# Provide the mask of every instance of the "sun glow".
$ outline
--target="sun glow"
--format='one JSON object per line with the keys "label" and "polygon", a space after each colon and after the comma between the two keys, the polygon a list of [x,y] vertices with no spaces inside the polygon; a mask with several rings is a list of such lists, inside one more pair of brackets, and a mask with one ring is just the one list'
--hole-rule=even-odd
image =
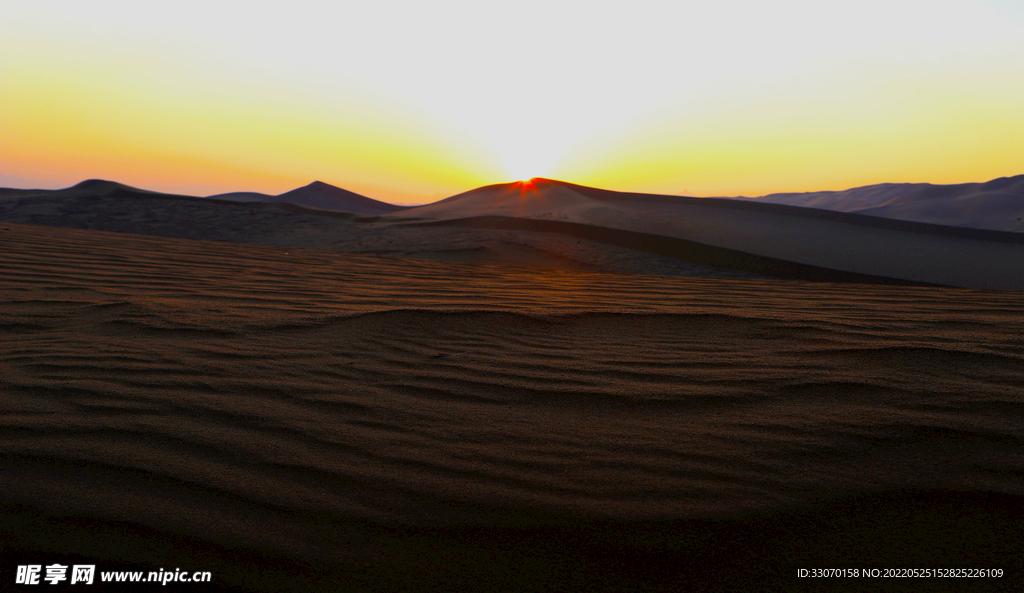
{"label": "sun glow", "polygon": [[545,144],[543,134],[524,134],[522,138],[515,141],[504,140],[498,144],[494,150],[498,161],[502,166],[509,179],[527,180],[537,176],[550,175],[558,160],[559,155],[557,149]]}
{"label": "sun glow", "polygon": [[531,192],[536,190],[536,184],[535,182],[536,178],[530,178],[532,179],[518,181],[515,185],[519,187],[519,188],[522,193]]}
{"label": "sun glow", "polygon": [[[655,0],[585,6],[577,0],[526,0],[512,11],[500,4],[447,0],[430,3],[362,3],[335,7],[311,0],[296,0],[285,9],[244,11],[225,0],[183,0],[170,12],[123,0],[62,1],[17,4],[0,19],[0,177],[69,185],[95,176],[160,191],[193,184],[215,194],[241,190],[280,193],[319,179],[381,200],[410,204],[432,201],[483,185],[538,176],[627,191],[729,195],[846,188],[883,182],[961,183],[1017,174],[1024,159],[1024,119],[1016,99],[1023,95],[1024,17],[1010,0],[974,1],[864,0],[858,3],[824,3],[799,0],[680,3]],[[497,40],[495,22],[515,37]],[[342,36],[335,30],[340,21],[351,24]]]}

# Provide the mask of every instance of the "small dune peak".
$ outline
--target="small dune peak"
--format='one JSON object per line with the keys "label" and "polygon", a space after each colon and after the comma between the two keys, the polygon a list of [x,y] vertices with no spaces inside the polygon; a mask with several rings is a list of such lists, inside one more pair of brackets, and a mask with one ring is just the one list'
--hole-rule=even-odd
{"label": "small dune peak", "polygon": [[327,183],[317,180],[304,187],[307,189],[323,190],[328,189],[340,189]]}
{"label": "small dune peak", "polygon": [[347,195],[352,193],[346,190],[321,181],[315,181],[305,186],[303,186],[279,196],[300,195]]}
{"label": "small dune peak", "polygon": [[90,179],[81,182],[73,186],[69,189],[76,189],[94,191],[99,191],[110,190],[122,187],[121,184],[115,182],[98,179]]}
{"label": "small dune peak", "polygon": [[320,181],[315,181],[307,185],[276,196],[275,201],[290,203],[295,205],[319,209],[370,215],[378,215],[404,209],[403,207],[377,201],[336,186]]}
{"label": "small dune peak", "polygon": [[120,183],[98,179],[89,179],[63,191],[68,191],[78,195],[86,195],[100,197],[107,197],[117,193],[128,191],[141,191]]}

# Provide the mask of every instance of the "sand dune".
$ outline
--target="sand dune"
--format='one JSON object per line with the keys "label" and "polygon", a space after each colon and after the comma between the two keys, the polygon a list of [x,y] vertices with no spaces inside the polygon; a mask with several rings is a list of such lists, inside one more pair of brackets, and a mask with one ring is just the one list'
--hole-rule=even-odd
{"label": "sand dune", "polygon": [[755,277],[764,275],[749,270],[679,259],[672,254],[645,250],[645,245],[625,246],[603,241],[604,235],[588,238],[528,229],[486,229],[466,227],[432,228],[408,225],[406,220],[389,220],[307,208],[288,203],[250,203],[130,191],[105,181],[98,192],[64,190],[18,193],[0,200],[0,220],[77,228],[282,247],[292,247],[395,257],[405,257],[478,264],[529,266],[553,269],[599,271],[630,274],[680,275],[715,277]]}
{"label": "sand dune", "polygon": [[[798,568],[851,567],[1000,568],[1002,578],[900,581],[898,590],[1019,590],[1024,543],[1018,528],[1024,496],[1023,306],[1017,293],[947,288],[662,277],[479,266],[5,223],[0,224],[0,518],[2,577],[10,584],[16,564],[83,562],[105,568],[209,570],[219,587],[250,591],[669,591],[806,590]],[[891,580],[832,579],[828,590],[874,591]]]}
{"label": "sand dune", "polygon": [[753,198],[757,201],[847,212],[887,218],[961,227],[1018,232],[1024,231],[1024,174],[1015,177],[1001,178],[984,183],[970,183],[954,185],[910,184],[881,184],[840,191],[776,194]]}
{"label": "sand dune", "polygon": [[[258,202],[241,203],[247,194],[221,199],[166,195],[94,179],[60,191],[12,192],[0,201],[0,220],[184,238],[202,238],[245,243],[482,264],[519,265],[619,273],[719,277],[774,277],[806,280],[921,284],[1024,291],[1024,234],[890,219],[853,213],[748,200],[682,197],[616,192],[548,180],[487,186],[425,206],[406,208],[388,205],[318,182],[276,197],[264,196]],[[879,186],[846,192],[846,206],[862,210],[927,208],[931,213],[954,212],[963,219],[1000,215],[1013,208],[1022,181],[1013,178],[966,186]],[[1002,199],[1003,211],[992,206]]]}
{"label": "sand dune", "polygon": [[451,224],[467,218],[472,225],[483,216],[544,221],[601,227],[677,239],[777,260],[860,275],[951,286],[1024,290],[1024,235],[890,220],[837,212],[737,200],[680,197],[614,192],[547,180],[534,180],[530,185],[507,184],[478,189],[429,205],[391,214],[386,218],[446,221]]}
{"label": "sand dune", "polygon": [[275,196],[251,192],[239,192],[209,196],[213,199],[248,202],[284,203],[318,209],[366,215],[376,215],[403,210],[405,207],[378,201],[322,182],[317,181],[306,186]]}
{"label": "sand dune", "polygon": [[[291,205],[313,209],[373,216],[403,210],[405,207],[382,202],[318,181],[300,188],[275,196],[254,192],[236,192],[211,196],[205,198],[216,202],[269,203]],[[46,198],[54,200],[69,200],[85,198],[161,198],[183,200],[203,199],[198,197],[150,191],[111,181],[94,179],[84,181],[69,188],[58,190],[41,190],[0,188],[0,198],[21,198],[25,197]]]}
{"label": "sand dune", "polygon": [[[0,548],[0,581],[13,583],[15,566],[29,564],[96,564],[98,570],[210,570],[212,585],[188,590],[281,591],[638,592],[800,590],[1010,591],[1024,589],[1024,515],[1024,317],[1021,234],[920,223],[766,202],[621,193],[545,180],[480,188],[430,205],[370,217],[300,205],[167,195],[94,179],[61,191],[0,191]],[[997,568],[998,578],[799,580],[798,568]],[[927,187],[915,200],[897,190],[872,202],[878,207],[926,203]],[[1003,181],[984,190],[1012,194],[1016,185]],[[306,195],[338,196],[314,183]]]}

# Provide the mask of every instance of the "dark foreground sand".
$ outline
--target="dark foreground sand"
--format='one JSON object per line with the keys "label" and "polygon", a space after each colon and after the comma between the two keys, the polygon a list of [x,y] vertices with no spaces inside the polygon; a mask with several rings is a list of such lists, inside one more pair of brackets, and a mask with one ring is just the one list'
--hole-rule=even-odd
{"label": "dark foreground sand", "polygon": [[[0,582],[9,587],[17,564],[94,562],[99,568],[209,570],[218,588],[271,591],[930,591],[1009,591],[1024,588],[1024,305],[1020,293],[946,288],[621,275],[463,265],[2,223],[0,229]],[[1003,569],[1002,578],[797,579],[800,568]],[[164,589],[150,585],[113,585],[113,591]],[[178,584],[166,588],[193,592],[207,587]]]}

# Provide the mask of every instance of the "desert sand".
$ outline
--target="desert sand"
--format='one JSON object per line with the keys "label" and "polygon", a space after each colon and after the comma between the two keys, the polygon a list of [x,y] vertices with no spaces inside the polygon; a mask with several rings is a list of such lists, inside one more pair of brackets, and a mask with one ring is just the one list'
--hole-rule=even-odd
{"label": "desert sand", "polygon": [[405,208],[376,200],[322,182],[316,181],[306,186],[275,196],[253,192],[238,192],[209,196],[210,199],[226,201],[274,203],[278,202],[318,209],[346,212],[363,215],[376,215],[403,210]]}
{"label": "desert sand", "polygon": [[892,219],[931,223],[948,226],[1019,232],[1024,230],[1024,175],[991,180],[983,183],[969,183],[949,185],[936,185],[924,183],[881,184],[838,191],[774,194],[753,198],[757,201],[839,211]]}
{"label": "desert sand", "polygon": [[389,218],[429,219],[461,224],[477,222],[460,220],[493,217],[552,221],[551,228],[596,227],[685,240],[704,246],[732,250],[758,257],[860,275],[947,286],[1024,290],[1024,234],[950,227],[758,202],[613,192],[546,180],[535,180],[527,184],[513,184],[484,188],[429,205],[390,214]]}
{"label": "desert sand", "polygon": [[[210,585],[178,584],[180,590],[281,591],[858,591],[1008,591],[1024,585],[1024,513],[1024,303],[1021,299],[1020,234],[896,220],[780,204],[620,193],[539,180],[481,188],[428,206],[366,215],[285,202],[169,196],[108,182],[88,182],[60,191],[4,190],[0,195],[0,579],[12,584],[17,564],[95,564],[98,571],[210,570]],[[800,579],[797,570],[815,568],[998,569],[1000,577],[912,579]],[[379,207],[314,183],[313,194]]]}
{"label": "desert sand", "polygon": [[[278,196],[245,203],[245,193],[225,199],[165,195],[94,179],[60,191],[4,190],[0,195],[0,220],[142,234],[456,262],[632,274],[735,278],[781,278],[845,282],[931,285],[1024,291],[1024,237],[1021,233],[908,221],[832,210],[736,199],[698,198],[615,192],[540,179],[525,183],[488,186],[424,206],[409,208],[394,206],[318,182]],[[898,196],[930,195],[931,187],[881,191],[891,203]],[[1002,188],[1005,194],[1017,186],[998,180],[982,185]],[[949,201],[932,200],[932,210],[949,209]],[[862,195],[881,195],[864,189]]]}
{"label": "desert sand", "polygon": [[916,581],[831,580],[828,590],[1011,590],[1021,582],[1024,445],[1024,305],[1015,292],[872,284],[632,275],[443,262],[7,223],[0,224],[0,361],[3,575],[8,584],[18,563],[95,563],[99,570],[211,570],[214,589],[259,591],[557,591],[808,590],[798,568],[875,567],[995,568],[1006,571],[998,578]]}
{"label": "desert sand", "polygon": [[293,247],[359,254],[479,264],[510,265],[569,270],[598,271],[627,274],[682,275],[718,277],[764,277],[748,270],[717,267],[675,257],[675,251],[652,252],[643,241],[632,248],[608,242],[604,230],[592,239],[530,229],[489,229],[449,225],[429,227],[409,224],[407,220],[309,208],[290,203],[261,203],[156,194],[109,182],[85,182],[67,190],[38,192],[13,190],[9,197],[0,197],[0,220],[76,228],[281,247]]}

